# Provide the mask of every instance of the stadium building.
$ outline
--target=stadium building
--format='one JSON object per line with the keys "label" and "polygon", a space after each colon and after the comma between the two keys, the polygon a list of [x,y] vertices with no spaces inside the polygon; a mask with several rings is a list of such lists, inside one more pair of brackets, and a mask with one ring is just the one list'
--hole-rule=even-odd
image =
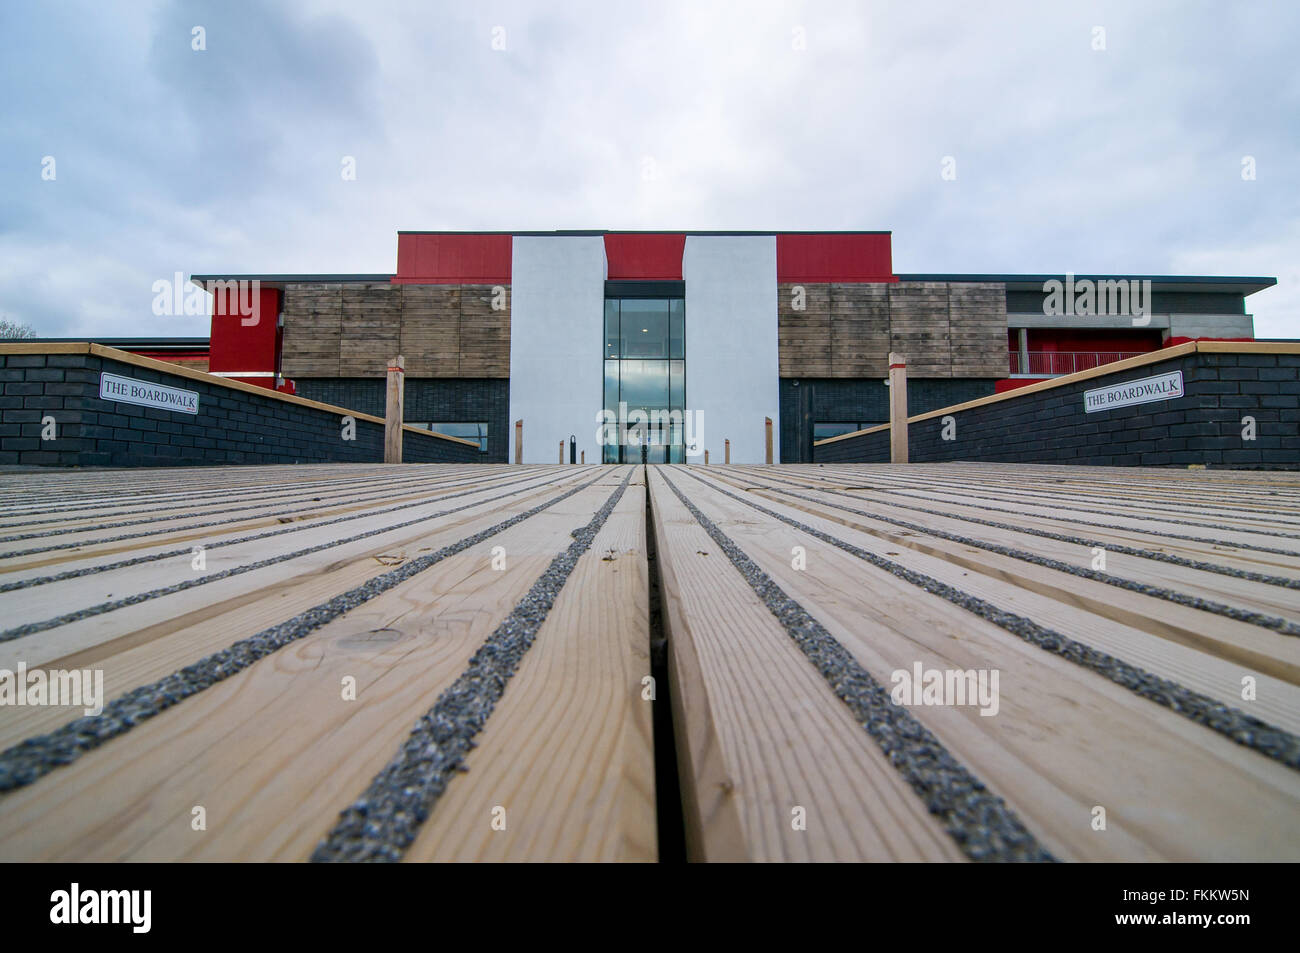
{"label": "stadium building", "polygon": [[811,462],[813,441],[888,421],[888,354],[898,352],[907,360],[909,410],[920,413],[1194,340],[1253,340],[1247,296],[1276,283],[1272,278],[1109,275],[894,274],[890,232],[406,232],[398,233],[397,271],[391,274],[297,275],[195,275],[190,279],[215,293],[208,366],[211,373],[374,415],[384,415],[386,362],[404,356],[406,423],[479,442],[484,462],[516,462],[516,427],[521,428],[522,463],[555,463],[561,442],[589,461],[639,460],[643,441],[649,462],[722,462],[728,447],[732,463],[763,463],[771,419],[774,461]]}

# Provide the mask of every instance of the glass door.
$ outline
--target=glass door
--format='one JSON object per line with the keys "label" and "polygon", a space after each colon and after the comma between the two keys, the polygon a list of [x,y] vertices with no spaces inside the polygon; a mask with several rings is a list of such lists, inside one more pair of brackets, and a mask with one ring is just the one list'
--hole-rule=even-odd
{"label": "glass door", "polygon": [[640,462],[643,443],[649,463],[684,462],[683,428],[684,414],[684,300],[680,298],[624,298],[606,300],[605,331],[605,384],[604,405],[618,423],[619,441],[604,446],[604,462]]}

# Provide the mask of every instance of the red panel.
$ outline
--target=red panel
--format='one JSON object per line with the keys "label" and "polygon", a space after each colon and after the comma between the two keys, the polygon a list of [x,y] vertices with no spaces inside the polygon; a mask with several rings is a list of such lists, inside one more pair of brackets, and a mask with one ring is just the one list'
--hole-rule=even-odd
{"label": "red panel", "polygon": [[891,235],[887,233],[851,233],[839,234],[824,233],[820,234],[777,234],[777,276],[779,282],[898,282],[892,271]]}
{"label": "red panel", "polygon": [[495,234],[399,233],[397,275],[391,280],[396,283],[452,284],[466,283],[489,284],[510,282],[511,272],[512,236]]}
{"label": "red panel", "polygon": [[995,381],[995,393],[1001,393],[1046,380],[1050,380],[1052,378],[1008,378]]}
{"label": "red panel", "polygon": [[209,356],[209,371],[230,374],[234,372],[271,372],[272,376],[232,378],[274,389],[279,360],[277,327],[281,304],[281,292],[276,289],[259,288],[257,295],[248,288],[241,293],[235,290],[214,293]]}
{"label": "red panel", "polygon": [[1158,330],[1092,330],[1076,329],[1028,329],[1029,351],[1122,352],[1147,352],[1159,349],[1162,345],[1162,332]]}
{"label": "red panel", "polygon": [[1172,336],[1165,343],[1165,347],[1171,347],[1186,343],[1197,341],[1242,342],[1250,342],[1256,340],[1252,337],[1236,338],[1202,337]]}
{"label": "red panel", "polygon": [[685,235],[681,233],[664,233],[660,234],[608,234],[604,236],[606,256],[608,264],[608,278],[612,280],[681,280]]}

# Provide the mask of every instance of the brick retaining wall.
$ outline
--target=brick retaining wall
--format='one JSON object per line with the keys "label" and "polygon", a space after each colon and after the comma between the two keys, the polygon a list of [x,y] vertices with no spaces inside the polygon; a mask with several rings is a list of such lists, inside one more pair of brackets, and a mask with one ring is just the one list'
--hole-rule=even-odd
{"label": "brick retaining wall", "polygon": [[[1300,469],[1300,348],[1256,342],[1233,351],[1224,345],[1191,344],[1169,349],[1171,355],[1159,360],[1157,351],[1144,363],[1127,362],[1124,370],[1098,375],[1071,375],[1052,386],[1012,391],[1004,399],[959,405],[909,419],[909,460],[913,462],[968,461],[1151,466],[1183,466],[1194,464],[1239,468]],[[1083,393],[1098,388],[1147,378],[1175,370],[1183,371],[1184,396],[1086,414]],[[815,462],[889,462],[889,431],[887,427],[815,445]],[[1242,437],[1248,415],[1255,420],[1254,440]],[[944,439],[945,416],[953,418],[952,440]]]}
{"label": "brick retaining wall", "polygon": [[[178,373],[165,364],[96,345],[66,345],[45,353],[31,353],[31,346],[0,346],[0,464],[30,464],[60,466],[181,466],[260,463],[383,462],[384,423],[345,409],[295,399],[198,373]],[[99,397],[102,372],[198,393],[198,414],[147,407]],[[480,462],[478,446],[410,429],[403,434],[404,462]],[[355,440],[342,440],[344,416],[355,419]],[[55,439],[43,439],[49,418],[53,418]]]}

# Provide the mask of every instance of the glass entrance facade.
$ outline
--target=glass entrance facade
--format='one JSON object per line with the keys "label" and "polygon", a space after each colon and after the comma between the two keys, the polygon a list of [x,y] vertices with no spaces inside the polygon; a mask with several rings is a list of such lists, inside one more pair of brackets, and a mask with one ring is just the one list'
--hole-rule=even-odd
{"label": "glass entrance facade", "polygon": [[646,445],[648,463],[681,463],[685,458],[683,427],[685,408],[685,311],[683,298],[607,298],[605,303],[604,406],[618,425],[619,441],[604,444],[603,459],[606,463],[640,462],[642,444]]}

